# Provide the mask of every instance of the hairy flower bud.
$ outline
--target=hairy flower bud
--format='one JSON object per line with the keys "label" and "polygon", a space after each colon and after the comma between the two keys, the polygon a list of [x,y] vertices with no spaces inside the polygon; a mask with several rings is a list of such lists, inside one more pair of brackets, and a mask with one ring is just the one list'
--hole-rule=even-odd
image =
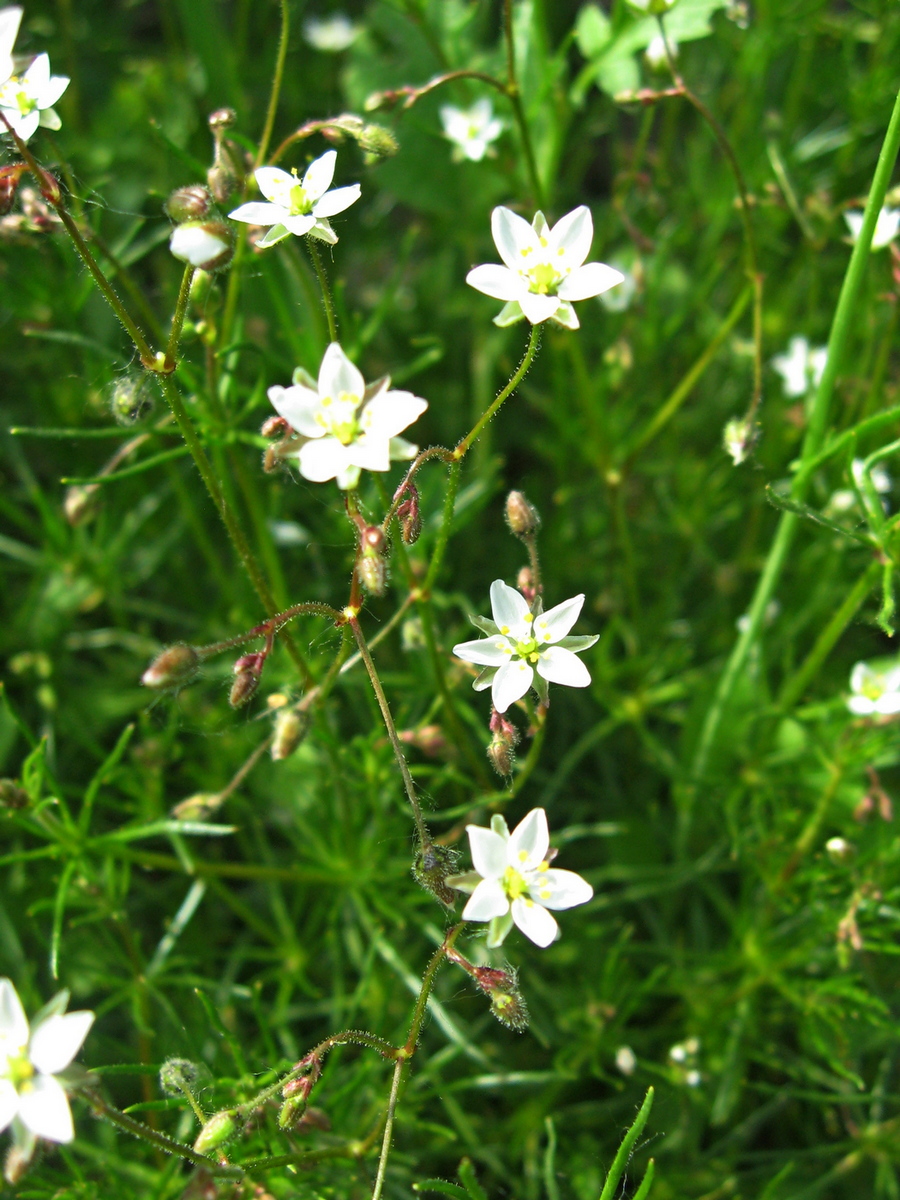
{"label": "hairy flower bud", "polygon": [[205,218],[210,212],[212,208],[212,197],[207,187],[201,184],[193,184],[179,188],[172,192],[164,206],[167,215],[174,221],[178,223]]}
{"label": "hairy flower bud", "polygon": [[0,168],[0,216],[8,214],[13,207],[21,178],[26,168],[25,163],[10,165]]}
{"label": "hairy flower bud", "polygon": [[280,437],[289,432],[291,428],[288,423],[283,417],[277,416],[273,416],[266,419],[260,429],[261,436],[268,438]]}
{"label": "hairy flower bud", "polygon": [[422,529],[422,520],[420,511],[419,494],[414,484],[408,484],[406,497],[397,509],[397,517],[400,523],[402,540],[407,545],[412,545],[417,541]]}
{"label": "hairy flower bud", "polygon": [[176,643],[166,649],[156,657],[141,677],[141,684],[156,689],[163,689],[177,687],[186,683],[195,675],[199,665],[199,656],[194,648],[184,643]]}
{"label": "hairy flower bud", "polygon": [[385,554],[386,540],[383,532],[379,526],[367,526],[360,534],[360,555],[357,568],[360,580],[370,594],[379,597],[385,594],[387,576]]}
{"label": "hairy flower bud", "polygon": [[523,493],[519,491],[511,491],[507,497],[505,512],[507,523],[511,532],[519,538],[527,538],[534,534],[540,524],[540,519],[536,510],[527,500]]}
{"label": "hairy flower bud", "polygon": [[417,856],[412,873],[417,882],[448,907],[452,907],[457,899],[456,894],[446,881],[455,871],[458,858],[457,853],[448,847],[428,843]]}
{"label": "hairy flower bud", "polygon": [[221,221],[200,221],[192,220],[180,224],[173,230],[170,240],[170,252],[177,258],[197,268],[210,272],[221,270],[230,264],[234,250],[234,236],[230,226]]}
{"label": "hairy flower bud", "polygon": [[234,109],[226,107],[215,110],[209,115],[208,122],[210,129],[215,133],[218,131],[223,131],[233,126],[237,120],[237,115]]}
{"label": "hairy flower bud", "polygon": [[62,195],[59,182],[53,174],[45,169],[41,168],[38,183],[39,190],[44,200],[55,207],[61,203],[62,199]]}
{"label": "hairy flower bud", "polygon": [[732,459],[736,466],[746,459],[752,451],[759,437],[759,429],[746,418],[728,420],[723,432],[723,446]]}
{"label": "hairy flower bud", "polygon": [[373,159],[389,157],[398,153],[400,146],[392,131],[378,124],[372,123],[364,126],[358,137],[358,142],[362,150]]}
{"label": "hairy flower bud", "polygon": [[68,524],[74,528],[91,520],[98,513],[100,506],[100,485],[95,483],[83,485],[72,485],[66,491],[63,502],[63,511]]}
{"label": "hairy flower bud", "polygon": [[7,1183],[14,1185],[21,1181],[31,1161],[36,1143],[32,1138],[30,1145],[21,1145],[14,1142],[8,1149],[4,1162],[4,1178]]}
{"label": "hairy flower bud", "polygon": [[225,1110],[216,1114],[208,1120],[201,1130],[193,1145],[195,1151],[202,1154],[206,1154],[224,1143],[233,1135],[236,1125],[233,1112]]}
{"label": "hairy flower bud", "polygon": [[128,426],[149,415],[154,405],[154,396],[148,377],[143,374],[128,372],[114,381],[109,394],[109,401],[112,414],[117,423]]}
{"label": "hairy flower bud", "polygon": [[235,676],[229,696],[229,704],[235,708],[241,707],[249,701],[255,693],[258,687],[266,656],[262,651],[241,656],[234,664],[233,671]]}
{"label": "hairy flower bud", "polygon": [[505,778],[511,776],[515,763],[515,756],[514,751],[520,737],[517,727],[494,709],[490,721],[490,729],[493,736],[487,751],[488,758],[496,771]]}
{"label": "hairy flower bud", "polygon": [[199,1065],[187,1059],[173,1057],[166,1060],[159,1069],[159,1080],[161,1089],[167,1096],[175,1096],[191,1090],[197,1085],[201,1071]]}
{"label": "hairy flower bud", "polygon": [[491,993],[491,1012],[500,1022],[513,1031],[522,1032],[528,1027],[529,1017],[527,1006],[521,994],[518,990],[509,991],[497,990]]}
{"label": "hairy flower bud", "polygon": [[273,740],[271,748],[271,757],[273,761],[281,761],[291,756],[301,743],[309,727],[309,719],[306,713],[301,714],[292,709],[283,709],[276,714]]}

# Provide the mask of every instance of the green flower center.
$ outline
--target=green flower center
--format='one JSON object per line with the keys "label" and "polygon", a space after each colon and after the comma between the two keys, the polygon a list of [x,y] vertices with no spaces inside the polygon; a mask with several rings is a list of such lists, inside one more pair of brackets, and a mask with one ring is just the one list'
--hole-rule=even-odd
{"label": "green flower center", "polygon": [[34,1067],[25,1053],[20,1053],[7,1059],[4,1074],[17,1090],[34,1076]]}
{"label": "green flower center", "polygon": [[550,263],[540,263],[531,268],[528,273],[531,283],[530,290],[535,293],[544,294],[554,293],[562,279],[560,274]]}
{"label": "green flower center", "polygon": [[346,446],[357,440],[363,430],[357,416],[361,398],[343,391],[336,399],[329,396],[323,397],[321,401],[321,411],[316,417],[317,422],[342,444]]}
{"label": "green flower center", "polygon": [[528,885],[522,874],[513,867],[508,867],[502,876],[501,883],[505,893],[509,900],[512,901],[521,897],[527,893],[528,889]]}
{"label": "green flower center", "polygon": [[539,647],[536,638],[532,637],[515,643],[516,654],[523,659],[529,659],[533,662],[537,660]]}
{"label": "green flower center", "polygon": [[289,204],[291,215],[303,215],[308,213],[311,208],[311,203],[302,185],[299,183],[291,187],[289,194]]}

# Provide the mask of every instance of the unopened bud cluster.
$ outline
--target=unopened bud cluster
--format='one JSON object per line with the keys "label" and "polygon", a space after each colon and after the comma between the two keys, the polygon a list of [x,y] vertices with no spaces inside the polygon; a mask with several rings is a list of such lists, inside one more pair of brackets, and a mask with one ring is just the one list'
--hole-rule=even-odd
{"label": "unopened bud cluster", "polygon": [[378,526],[371,525],[363,528],[360,533],[360,548],[357,569],[360,581],[370,594],[377,597],[383,596],[386,589],[387,574],[386,555],[386,540],[382,529]]}

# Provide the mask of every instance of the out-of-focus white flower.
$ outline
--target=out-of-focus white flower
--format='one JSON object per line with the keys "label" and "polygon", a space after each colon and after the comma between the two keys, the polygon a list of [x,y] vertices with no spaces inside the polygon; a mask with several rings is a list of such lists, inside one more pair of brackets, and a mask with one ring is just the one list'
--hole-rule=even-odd
{"label": "out-of-focus white flower", "polygon": [[389,391],[390,379],[385,377],[367,387],[361,373],[347,357],[337,342],[330,344],[323,357],[317,382],[301,368],[295,370],[292,387],[274,386],[268,389],[268,397],[278,413],[300,434],[309,439],[298,451],[299,470],[304,477],[317,483],[335,478],[342,489],[357,486],[361,469],[386,472],[392,462],[414,458],[418,448],[397,435],[420,416],[428,406],[425,400],[405,391]]}
{"label": "out-of-focus white flower", "polygon": [[550,228],[541,212],[536,214],[531,224],[506,207],[498,206],[492,212],[492,234],[504,265],[489,264],[477,266],[468,273],[466,282],[480,292],[507,303],[493,322],[504,327],[525,318],[534,325],[550,319],[566,328],[575,329],[580,325],[571,302],[597,296],[622,282],[625,276],[619,271],[603,263],[585,263],[594,236],[591,212],[585,205],[575,209]]}
{"label": "out-of-focus white flower", "polygon": [[[6,78],[0,89],[0,108],[6,120],[21,140],[27,142],[40,125],[55,131],[61,127],[60,119],[53,106],[61,97],[70,82],[68,77],[51,76],[49,57],[45,53],[37,56],[23,73]],[[3,47],[0,43],[0,68],[3,68]],[[0,21],[0,38],[8,32]],[[9,20],[8,27],[18,26],[18,19]],[[2,10],[8,12],[17,10]]]}
{"label": "out-of-focus white flower", "polygon": [[550,868],[549,835],[545,809],[537,808],[527,814],[511,834],[503,817],[495,813],[489,829],[471,825],[467,828],[475,871],[448,879],[453,887],[471,894],[462,915],[464,920],[490,922],[487,946],[494,948],[502,943],[514,924],[537,946],[546,947],[559,937],[559,927],[549,910],[564,910],[587,902],[593,895],[592,886],[575,872]]}
{"label": "out-of-focus white flower", "polygon": [[666,41],[668,41],[669,50],[674,61],[678,57],[678,44],[675,39],[670,36],[664,39],[662,35],[658,34],[649,43],[644,53],[645,60],[654,71],[662,71],[668,67],[668,56],[666,52]]}
{"label": "out-of-focus white flower", "polygon": [[633,1051],[629,1046],[625,1045],[618,1048],[615,1055],[615,1064],[619,1071],[624,1075],[629,1076],[633,1074],[637,1065],[637,1060]]}
{"label": "out-of-focus white flower", "polygon": [[247,202],[228,214],[232,219],[271,228],[256,244],[261,247],[273,245],[292,234],[299,236],[310,235],[333,245],[338,239],[327,219],[347,209],[360,198],[361,191],[359,183],[329,190],[334,175],[337,152],[331,149],[309,165],[301,181],[295,173],[290,174],[276,167],[260,167],[254,173],[257,184],[267,202]]}
{"label": "out-of-focus white flower", "polygon": [[534,685],[543,702],[547,701],[548,681],[575,687],[587,687],[591,681],[589,671],[576,656],[599,640],[596,636],[568,636],[580,613],[584,600],[583,593],[543,613],[539,607],[534,613],[522,594],[497,579],[490,587],[493,621],[480,617],[469,618],[488,637],[454,645],[453,652],[462,660],[485,667],[473,684],[478,691],[491,687],[494,708],[501,714]]}
{"label": "out-of-focus white flower", "polygon": [[349,48],[362,32],[361,26],[354,24],[345,13],[336,13],[326,18],[309,17],[303,24],[303,33],[305,40],[317,50],[328,53],[339,53]]}
{"label": "out-of-focus white flower", "polygon": [[502,133],[506,123],[494,114],[492,104],[488,98],[479,98],[468,110],[447,105],[440,107],[440,116],[445,135],[454,145],[454,157],[458,160],[463,158],[473,161],[481,161],[487,154],[492,153],[492,144]]}
{"label": "out-of-focus white flower", "polygon": [[0,8],[0,85],[5,84],[14,73],[13,50],[24,9],[18,6]]}
{"label": "out-of-focus white flower", "polygon": [[856,847],[851,843],[842,837],[836,836],[827,840],[825,844],[825,850],[831,860],[837,865],[841,865],[852,859],[856,851]]}
{"label": "out-of-focus white flower", "polygon": [[821,379],[827,360],[827,347],[811,348],[806,337],[797,336],[790,339],[787,353],[772,358],[772,366],[782,378],[785,395],[791,397],[805,396],[811,387],[817,387]]}
{"label": "out-of-focus white flower", "polygon": [[12,981],[0,978],[0,1132],[13,1123],[18,1145],[37,1137],[60,1143],[70,1142],[75,1135],[66,1091],[57,1076],[69,1066],[80,1049],[94,1019],[94,1014],[88,1011],[65,1013],[68,991],[61,992],[39,1013],[30,1027]]}
{"label": "out-of-focus white flower", "polygon": [[[877,218],[870,249],[874,251],[883,248],[895,239],[900,229],[900,209],[882,207]],[[862,228],[864,215],[862,211],[856,210],[849,210],[844,212],[844,217],[849,229],[851,240],[855,243],[858,239]]]}
{"label": "out-of-focus white flower", "polygon": [[691,1069],[686,1072],[685,1077],[685,1083],[690,1087],[698,1087],[702,1081],[701,1073],[695,1069]]}
{"label": "out-of-focus white flower", "polygon": [[[622,312],[628,309],[638,290],[638,277],[623,263],[615,260],[608,265],[614,270],[618,271],[622,278],[621,283],[610,290],[602,292],[598,295],[598,301],[607,311],[615,313]],[[639,266],[634,269],[640,271]]]}
{"label": "out-of-focus white flower", "polygon": [[181,223],[174,228],[170,240],[170,251],[176,258],[197,268],[210,272],[217,270],[230,262],[233,250],[233,237],[230,229],[223,221],[190,221]]}
{"label": "out-of-focus white flower", "polygon": [[848,710],[855,715],[892,715],[900,712],[900,665],[881,670],[874,669],[864,662],[858,662],[852,669],[850,680],[851,695],[847,701]]}
{"label": "out-of-focus white flower", "polygon": [[[771,625],[778,615],[781,609],[780,603],[777,599],[773,599],[768,602],[764,615],[764,627]],[[744,613],[736,621],[736,626],[739,632],[743,635],[749,629],[750,621],[749,613]]]}
{"label": "out-of-focus white flower", "polygon": [[745,417],[732,419],[727,422],[723,432],[723,447],[731,457],[736,466],[741,464],[748,457],[756,442],[759,430],[751,421]]}

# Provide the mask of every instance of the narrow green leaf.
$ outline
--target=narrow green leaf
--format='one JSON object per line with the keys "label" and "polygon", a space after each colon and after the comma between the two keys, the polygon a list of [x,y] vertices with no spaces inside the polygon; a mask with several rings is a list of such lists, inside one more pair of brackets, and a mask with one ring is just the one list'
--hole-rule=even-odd
{"label": "narrow green leaf", "polygon": [[649,1087],[645,1099],[634,1121],[624,1137],[605,1181],[599,1200],[612,1200],[619,1182],[630,1160],[634,1146],[646,1123],[652,1107],[654,1096],[654,1087]]}

